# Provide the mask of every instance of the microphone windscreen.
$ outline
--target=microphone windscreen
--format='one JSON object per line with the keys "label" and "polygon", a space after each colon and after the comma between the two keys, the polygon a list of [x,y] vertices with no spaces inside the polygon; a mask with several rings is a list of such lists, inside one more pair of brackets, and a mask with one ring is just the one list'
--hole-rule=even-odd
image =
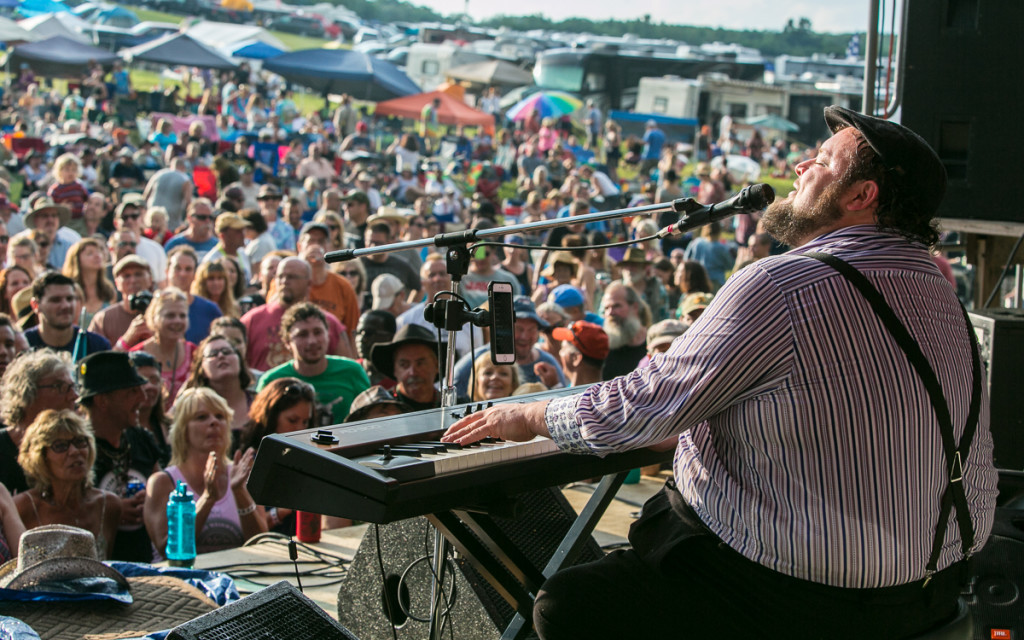
{"label": "microphone windscreen", "polygon": [[749,195],[752,208],[759,209],[763,209],[773,202],[775,198],[775,193],[773,189],[770,185],[763,183],[751,185]]}

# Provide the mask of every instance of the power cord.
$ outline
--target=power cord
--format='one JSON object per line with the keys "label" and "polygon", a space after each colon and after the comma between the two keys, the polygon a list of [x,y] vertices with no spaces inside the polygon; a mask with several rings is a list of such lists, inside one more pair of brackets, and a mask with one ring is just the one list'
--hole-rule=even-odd
{"label": "power cord", "polygon": [[290,539],[288,544],[289,554],[295,569],[295,576],[300,593],[304,593],[299,570],[298,567],[298,554],[296,542],[294,539]]}
{"label": "power cord", "polygon": [[[392,635],[394,640],[398,640],[397,633],[394,623],[395,615],[394,617],[395,608],[391,601],[390,594],[390,590],[387,586],[386,576],[383,559],[379,529],[379,525],[374,523],[373,527],[376,545],[376,553],[380,574],[388,620]],[[399,597],[399,605],[401,600]]]}

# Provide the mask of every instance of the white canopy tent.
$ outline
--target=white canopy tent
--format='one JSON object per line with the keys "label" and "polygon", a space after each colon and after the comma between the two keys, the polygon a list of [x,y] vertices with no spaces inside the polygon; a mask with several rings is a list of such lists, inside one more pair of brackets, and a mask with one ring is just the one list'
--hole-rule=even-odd
{"label": "white canopy tent", "polygon": [[29,31],[10,19],[4,17],[0,17],[0,42],[6,43],[17,42],[33,42],[39,40],[39,36]]}
{"label": "white canopy tent", "polygon": [[25,19],[18,22],[18,26],[33,34],[36,40],[46,39],[55,36],[62,36],[79,42],[91,44],[91,39],[81,31],[91,28],[89,24],[80,18],[70,13],[52,13]]}
{"label": "white canopy tent", "polygon": [[210,21],[201,21],[190,27],[185,31],[189,36],[207,45],[217,49],[221,49],[232,44],[247,41],[260,41],[283,51],[290,51],[290,48],[262,27],[251,25],[243,25]]}

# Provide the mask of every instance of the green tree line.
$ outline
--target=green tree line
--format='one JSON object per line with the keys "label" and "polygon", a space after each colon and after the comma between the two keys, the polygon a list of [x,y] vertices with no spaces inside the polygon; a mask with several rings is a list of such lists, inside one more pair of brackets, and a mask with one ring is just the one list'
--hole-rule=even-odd
{"label": "green tree line", "polygon": [[[607,36],[633,35],[642,38],[677,40],[692,45],[716,42],[733,43],[757,49],[765,56],[789,55],[806,56],[817,53],[843,57],[852,33],[840,34],[816,33],[807,18],[790,19],[780,31],[735,30],[654,22],[648,15],[632,20],[612,20],[596,21],[578,17],[557,21],[540,14],[517,16],[503,15],[477,22],[475,26],[495,28],[503,27],[518,31],[543,29],[575,33],[590,33]],[[442,16],[429,8],[398,0],[332,0],[335,4],[347,7],[365,20],[391,23],[424,21],[451,22],[458,20],[467,23],[463,16]]]}

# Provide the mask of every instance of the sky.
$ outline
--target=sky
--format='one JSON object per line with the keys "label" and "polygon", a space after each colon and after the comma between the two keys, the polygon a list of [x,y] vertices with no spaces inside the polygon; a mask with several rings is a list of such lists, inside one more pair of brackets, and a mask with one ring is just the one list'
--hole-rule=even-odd
{"label": "sky", "polygon": [[[621,0],[521,0],[510,2],[499,0],[468,0],[469,15],[476,20],[489,18],[498,14],[528,15],[541,14],[555,20],[573,17],[587,17],[598,21],[608,19],[630,20],[649,13],[653,21],[666,23],[729,28],[780,31],[789,18],[809,17],[815,32],[863,32],[866,28],[869,0],[714,0],[707,2],[672,0],[636,0],[629,2]],[[462,13],[466,6],[464,0],[410,0],[414,4],[426,6],[444,15]]]}

